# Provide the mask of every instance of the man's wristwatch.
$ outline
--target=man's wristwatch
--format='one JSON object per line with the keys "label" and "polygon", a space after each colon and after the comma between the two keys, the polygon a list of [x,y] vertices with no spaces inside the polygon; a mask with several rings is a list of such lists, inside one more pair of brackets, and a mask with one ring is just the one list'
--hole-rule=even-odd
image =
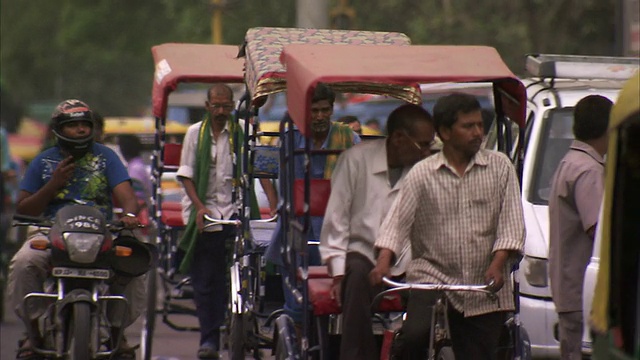
{"label": "man's wristwatch", "polygon": [[128,213],[123,214],[128,217],[135,218],[137,218],[136,214],[130,212]]}

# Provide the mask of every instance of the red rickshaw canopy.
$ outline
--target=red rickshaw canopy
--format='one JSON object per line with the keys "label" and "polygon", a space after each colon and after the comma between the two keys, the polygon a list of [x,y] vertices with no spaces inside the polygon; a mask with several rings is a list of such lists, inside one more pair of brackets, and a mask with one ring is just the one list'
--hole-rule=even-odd
{"label": "red rickshaw canopy", "polygon": [[166,117],[167,102],[169,94],[176,89],[179,83],[193,82],[204,83],[224,82],[229,83],[242,83],[244,79],[244,59],[237,59],[238,46],[225,45],[169,43],[151,47],[155,65],[155,70],[152,95],[153,114],[158,117]]}
{"label": "red rickshaw canopy", "polygon": [[318,82],[328,83],[337,89],[342,84],[358,85],[359,92],[377,92],[383,84],[409,86],[418,83],[463,82],[492,82],[497,85],[503,110],[506,116],[523,127],[525,123],[526,89],[519,79],[512,73],[494,48],[483,46],[409,46],[338,45],[286,45],[280,59],[286,68],[287,96],[288,111],[298,128],[306,135],[309,129],[311,100],[314,89]]}

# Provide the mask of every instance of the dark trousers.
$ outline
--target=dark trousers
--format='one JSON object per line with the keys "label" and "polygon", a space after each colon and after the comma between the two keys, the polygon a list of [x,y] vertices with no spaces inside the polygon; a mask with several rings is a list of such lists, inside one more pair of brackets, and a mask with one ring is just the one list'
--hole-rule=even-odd
{"label": "dark trousers", "polygon": [[[496,312],[465,318],[463,313],[458,312],[449,304],[448,313],[452,345],[456,359],[481,359],[491,360],[495,359],[501,331],[507,316],[504,312]],[[407,308],[407,318],[402,327],[401,344],[403,359],[425,359],[429,343],[429,336],[433,307],[439,295],[437,292],[419,291],[412,291],[409,296]]]}
{"label": "dark trousers", "polygon": [[372,315],[371,306],[374,296],[381,291],[381,286],[372,287],[369,280],[369,274],[374,266],[366,256],[353,252],[347,253],[345,275],[342,282],[342,310],[343,318],[342,335],[340,351],[340,360],[362,360],[379,359],[379,349],[372,330]]}
{"label": "dark trousers", "polygon": [[194,291],[194,300],[200,328],[200,345],[210,343],[220,348],[220,327],[224,324],[228,295],[228,290],[226,284],[227,262],[225,243],[230,235],[230,231],[226,229],[218,232],[203,232],[198,235],[194,255],[192,260],[190,272],[191,280]]}

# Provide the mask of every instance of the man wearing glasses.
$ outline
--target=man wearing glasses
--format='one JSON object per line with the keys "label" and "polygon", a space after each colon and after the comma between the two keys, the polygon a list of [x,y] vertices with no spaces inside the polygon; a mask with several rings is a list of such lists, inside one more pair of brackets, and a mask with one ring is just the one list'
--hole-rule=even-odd
{"label": "man wearing glasses", "polygon": [[[373,298],[381,289],[381,285],[371,286],[369,279],[375,263],[374,243],[379,233],[380,225],[403,183],[403,178],[412,166],[422,159],[430,155],[430,148],[434,140],[435,129],[431,115],[419,105],[406,104],[399,107],[390,114],[387,123],[389,134],[387,138],[368,141],[351,148],[340,155],[331,178],[332,190],[328,203],[321,232],[320,251],[323,261],[328,264],[330,274],[333,278],[332,297],[341,304],[344,322],[340,353],[340,359],[379,359],[376,342],[372,331],[371,304]],[[401,275],[410,257],[410,250],[407,246],[391,271],[392,275]]]}
{"label": "man wearing glasses", "polygon": [[200,327],[200,347],[196,356],[201,359],[218,359],[220,347],[220,328],[224,321],[228,293],[225,280],[226,268],[226,253],[225,242],[232,234],[232,229],[220,226],[214,226],[204,229],[204,214],[219,219],[229,219],[234,215],[235,209],[232,200],[232,184],[233,174],[232,153],[233,134],[237,126],[230,119],[234,106],[232,89],[224,84],[214,84],[208,91],[205,105],[207,112],[203,120],[192,125],[188,129],[184,139],[179,167],[177,175],[185,190],[185,195],[182,200],[182,209],[183,221],[187,226],[178,246],[186,253],[180,265],[181,272],[190,274],[194,293],[194,300]]}

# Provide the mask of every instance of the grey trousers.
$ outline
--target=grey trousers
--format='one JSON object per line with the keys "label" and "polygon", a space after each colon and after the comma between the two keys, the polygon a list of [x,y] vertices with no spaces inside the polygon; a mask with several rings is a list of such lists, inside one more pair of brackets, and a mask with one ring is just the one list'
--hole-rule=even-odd
{"label": "grey trousers", "polygon": [[[27,314],[23,313],[23,300],[26,295],[33,292],[44,292],[43,287],[51,267],[50,262],[51,250],[35,250],[30,247],[30,240],[37,239],[48,239],[43,232],[35,232],[30,235],[21,248],[14,256],[10,263],[7,290],[10,302],[19,317],[25,321],[35,319],[43,314],[46,309],[46,301],[27,301]],[[115,286],[110,290],[115,294],[122,294],[129,302],[128,315],[125,320],[123,313],[124,309],[120,306],[110,306],[107,315],[113,327],[126,327],[133,323],[139,317],[145,304],[146,297],[145,276],[132,278],[125,286]],[[117,279],[117,283],[123,283],[122,279]],[[125,289],[120,292],[118,287]]]}
{"label": "grey trousers", "polygon": [[564,312],[558,313],[559,323],[559,332],[561,356],[562,360],[582,360],[582,351],[583,319],[583,315],[582,311],[576,311],[574,312]]}

